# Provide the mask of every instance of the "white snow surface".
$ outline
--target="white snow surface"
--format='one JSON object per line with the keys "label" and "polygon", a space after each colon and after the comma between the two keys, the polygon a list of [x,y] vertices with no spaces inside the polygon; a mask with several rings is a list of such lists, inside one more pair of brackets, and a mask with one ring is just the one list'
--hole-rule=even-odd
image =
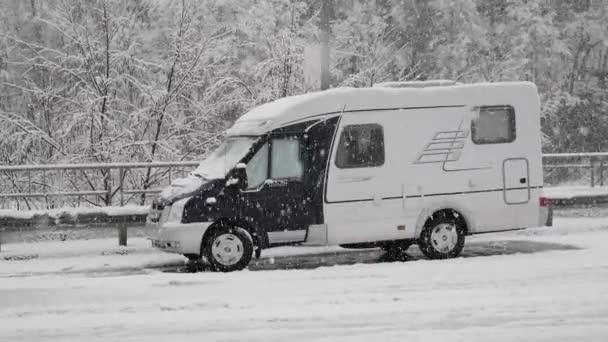
{"label": "white snow surface", "polygon": [[[144,268],[149,268],[168,265],[182,265],[187,259],[180,255],[166,253],[151,247],[151,242],[145,238],[128,238],[128,246],[118,246],[118,238],[106,239],[75,240],[61,241],[47,241],[32,243],[16,243],[2,244],[0,252],[0,278],[5,277],[51,274],[97,272],[139,271]],[[263,258],[271,258],[283,256],[291,256],[334,253],[345,250],[337,246],[321,247],[286,247],[267,249],[263,253]]]}
{"label": "white snow surface", "polygon": [[[608,334],[608,218],[556,218],[555,227],[471,237],[468,241],[495,246],[507,241],[523,241],[529,244],[568,244],[579,248],[567,250],[540,249],[535,253],[493,254],[435,261],[423,260],[327,267],[312,270],[244,271],[227,274],[217,273],[182,274],[153,271],[137,274],[98,276],[91,274],[60,274],[11,277],[4,273],[0,282],[0,341],[346,341],[607,341]],[[296,249],[284,248],[283,253]]]}
{"label": "white snow surface", "polygon": [[557,186],[555,187],[545,187],[543,190],[544,195],[549,198],[556,199],[566,199],[573,198],[579,196],[608,196],[608,187],[602,186],[595,187],[583,186]]}
{"label": "white snow surface", "polygon": [[55,209],[41,210],[28,210],[4,209],[0,210],[0,217],[7,217],[19,219],[30,219],[37,215],[43,215],[45,214],[52,218],[57,218],[63,214],[68,214],[75,216],[82,214],[104,213],[110,216],[144,215],[148,213],[150,208],[149,206],[129,205],[121,207],[116,206],[100,207],[78,207],[70,208],[68,207]]}
{"label": "white snow surface", "polygon": [[168,254],[152,248],[149,240],[144,238],[128,238],[128,246],[118,246],[118,239],[108,239],[77,240],[67,241],[48,241],[32,243],[14,243],[2,245],[0,255],[0,277],[24,276],[36,274],[57,274],[68,273],[133,271],[148,267],[153,267],[171,264],[183,264],[186,260],[182,255]]}
{"label": "white snow surface", "polygon": [[440,79],[435,80],[419,81],[393,81],[377,83],[374,84],[373,87],[403,88],[408,87],[412,87],[419,88],[437,86],[448,86],[459,85],[463,84],[452,80]]}

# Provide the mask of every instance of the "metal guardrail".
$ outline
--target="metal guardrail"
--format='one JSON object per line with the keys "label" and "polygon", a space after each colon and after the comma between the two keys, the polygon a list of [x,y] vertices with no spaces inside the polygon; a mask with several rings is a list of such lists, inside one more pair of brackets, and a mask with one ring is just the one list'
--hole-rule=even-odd
{"label": "metal guardrail", "polygon": [[[130,184],[126,186],[125,178],[128,172],[137,169],[155,169],[162,177],[154,179],[154,184],[159,187],[164,183],[171,182],[174,171],[181,171],[182,175],[185,174],[185,170],[197,166],[198,162],[189,161],[185,162],[120,163],[99,164],[61,165],[46,165],[8,166],[0,167],[0,175],[9,175],[22,174],[21,181],[25,178],[25,191],[5,193],[0,193],[0,199],[39,198],[63,197],[107,196],[112,200],[115,195],[119,195],[119,202],[121,206],[125,204],[125,196],[157,193],[161,189],[143,188],[137,188]],[[604,170],[608,162],[608,153],[575,153],[543,154],[545,180],[556,170],[566,171],[566,175],[573,171],[579,176],[589,177],[590,186],[604,185]],[[85,176],[87,171],[100,172],[104,177],[106,188],[102,190],[83,190],[65,191],[61,189],[54,191],[44,191],[53,188],[46,183],[47,173],[57,172],[61,174],[59,184],[64,184],[63,179],[66,173],[71,171],[80,171]],[[556,207],[597,206],[603,206],[608,205],[608,195],[596,196],[591,195],[562,199],[554,199]],[[117,224],[119,245],[127,245],[127,223]],[[40,173],[41,177],[31,177],[36,173]],[[32,191],[33,188],[41,188],[42,191]],[[117,186],[113,186],[116,179],[118,177]],[[0,227],[0,240],[2,233],[2,227]]]}
{"label": "metal guardrail", "polygon": [[[19,205],[20,209],[32,209],[27,201],[39,200],[44,202],[35,208],[42,209],[59,207],[65,198],[77,199],[68,206],[79,206],[82,198],[95,198],[105,203],[95,205],[118,205],[123,206],[136,197],[160,192],[162,188],[170,183],[177,173],[186,174],[186,170],[196,167],[200,163],[195,161],[178,162],[120,163],[107,163],[85,164],[0,166],[0,209],[3,201],[21,201],[29,205]],[[608,164],[608,151],[599,153],[553,153],[543,154],[544,167],[546,180],[558,183],[566,179],[588,179],[591,187],[598,185],[603,186],[605,169]],[[145,170],[146,174],[133,175],[134,170]],[[154,174],[147,171],[155,170]],[[67,180],[70,175],[73,179]]]}
{"label": "metal guardrail", "polygon": [[579,177],[589,177],[589,186],[594,187],[597,185],[604,186],[605,176],[604,178],[605,169],[608,164],[608,152],[593,152],[589,153],[551,153],[543,154],[543,167],[545,171],[545,179],[550,178],[552,170],[562,170],[579,172]]}
{"label": "metal guardrail", "polygon": [[[177,174],[184,176],[188,170],[197,166],[200,162],[190,161],[180,162],[123,163],[109,163],[85,164],[0,166],[0,180],[4,183],[3,190],[0,194],[0,200],[25,201],[29,199],[44,199],[47,203],[51,199],[77,198],[79,203],[82,198],[94,196],[93,197],[103,198],[105,205],[112,205],[116,203],[123,207],[128,201],[128,197],[139,195],[152,194],[160,192],[164,186],[168,185]],[[134,170],[146,170],[147,174],[134,175]],[[153,174],[147,170],[156,170]],[[129,181],[128,176],[133,176]]]}

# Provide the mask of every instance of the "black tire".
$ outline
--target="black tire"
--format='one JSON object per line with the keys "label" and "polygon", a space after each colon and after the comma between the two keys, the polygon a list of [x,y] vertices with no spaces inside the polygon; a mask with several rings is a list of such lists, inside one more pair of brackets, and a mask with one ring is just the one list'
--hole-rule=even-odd
{"label": "black tire", "polygon": [[420,249],[425,256],[431,259],[442,259],[453,258],[459,256],[463,249],[465,241],[466,231],[466,224],[463,218],[457,212],[446,210],[433,214],[426,222],[421,233],[418,243]]}
{"label": "black tire", "polygon": [[382,258],[382,260],[389,261],[406,261],[408,257],[406,254],[406,252],[410,246],[414,243],[414,241],[408,240],[398,240],[400,241],[395,241],[383,243],[380,247],[385,251],[385,253]]}
{"label": "black tire", "polygon": [[185,264],[183,270],[184,271],[188,273],[195,273],[203,271],[207,269],[208,269],[208,265],[204,264],[201,256],[196,254],[184,254],[184,256],[189,259],[188,260]]}
{"label": "black tire", "polygon": [[397,241],[393,241],[385,243],[380,246],[382,249],[388,253],[390,252],[395,253],[405,253],[411,246],[416,241],[406,240],[401,240]]}
{"label": "black tire", "polygon": [[201,253],[206,259],[210,265],[212,270],[222,272],[230,272],[244,269],[249,263],[252,257],[254,249],[253,240],[251,236],[245,229],[239,227],[221,226],[212,231],[212,232],[203,242],[201,246]]}
{"label": "black tire", "polygon": [[200,255],[192,254],[183,254],[188,260],[188,262],[199,262],[201,260],[201,256]]}

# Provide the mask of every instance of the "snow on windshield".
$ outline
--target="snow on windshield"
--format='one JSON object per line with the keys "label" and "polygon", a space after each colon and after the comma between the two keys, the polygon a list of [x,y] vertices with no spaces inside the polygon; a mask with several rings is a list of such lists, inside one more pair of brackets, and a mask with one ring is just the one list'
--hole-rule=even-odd
{"label": "snow on windshield", "polygon": [[203,161],[193,173],[195,175],[208,179],[216,179],[225,177],[228,171],[236,165],[245,155],[256,139],[255,137],[231,137],[225,141],[207,158]]}

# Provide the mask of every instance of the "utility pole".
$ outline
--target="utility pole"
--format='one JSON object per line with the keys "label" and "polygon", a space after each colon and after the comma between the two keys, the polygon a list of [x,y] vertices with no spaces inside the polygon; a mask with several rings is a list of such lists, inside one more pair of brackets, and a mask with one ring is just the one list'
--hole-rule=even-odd
{"label": "utility pole", "polygon": [[330,22],[331,0],[322,0],[321,17],[321,29],[322,33],[321,46],[321,61],[320,59],[321,67],[321,91],[329,88],[330,81],[329,64],[329,42],[331,31]]}

